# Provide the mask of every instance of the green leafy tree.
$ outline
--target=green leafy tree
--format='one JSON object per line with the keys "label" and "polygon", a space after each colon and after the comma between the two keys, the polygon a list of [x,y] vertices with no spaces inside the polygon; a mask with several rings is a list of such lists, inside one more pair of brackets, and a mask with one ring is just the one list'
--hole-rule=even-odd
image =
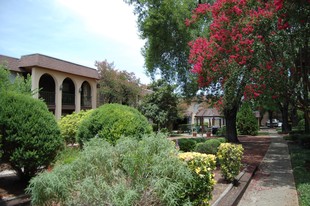
{"label": "green leafy tree", "polygon": [[14,93],[12,92],[0,92],[0,129],[2,149],[3,151],[2,162],[8,162],[22,179],[28,179],[33,176],[39,171],[48,166],[52,162],[58,151],[62,148],[63,144],[60,135],[60,131],[54,116],[49,112],[45,103],[39,100],[35,99],[28,95]]}
{"label": "green leafy tree", "polygon": [[132,107],[127,106],[118,104],[105,104],[91,112],[92,113],[82,121],[78,130],[78,141],[81,146],[85,142],[95,137],[102,138],[113,144],[115,144],[117,140],[123,136],[129,136],[140,137],[151,132],[151,126],[147,120],[139,111]]}
{"label": "green leafy tree", "polygon": [[0,91],[14,91],[18,93],[22,93],[24,94],[31,95],[36,91],[31,91],[31,79],[29,74],[27,77],[28,78],[25,78],[19,75],[13,78],[7,66],[3,64],[0,64]]}
{"label": "green leafy tree", "polygon": [[152,120],[153,123],[157,125],[158,130],[165,128],[171,130],[173,123],[177,120],[178,116],[178,95],[174,91],[175,87],[169,84],[163,80],[159,80],[151,85],[152,93],[145,96],[140,106],[140,110],[148,119]]}
{"label": "green leafy tree", "polygon": [[160,74],[161,78],[171,83],[177,83],[180,89],[184,94],[193,95],[196,93],[198,87],[197,85],[196,76],[189,72],[190,67],[191,67],[188,61],[189,50],[188,43],[193,39],[193,31],[188,30],[188,29],[184,23],[185,19],[191,17],[191,10],[197,6],[198,1],[186,0],[123,0],[134,7],[134,12],[138,17],[137,23],[141,38],[146,40],[142,53],[145,59],[145,65],[148,73],[154,79],[155,75]]}
{"label": "green leafy tree", "polygon": [[258,121],[255,116],[251,108],[250,104],[245,102],[246,103],[243,103],[238,113],[237,114],[237,128],[241,135],[257,135],[258,131]]}
{"label": "green leafy tree", "polygon": [[138,96],[141,95],[141,90],[139,80],[135,77],[134,73],[130,73],[125,71],[120,71],[116,70],[113,63],[108,63],[107,60],[100,62],[96,62],[97,70],[98,68],[100,78],[99,82],[100,86],[99,91],[99,104],[112,103],[117,103],[136,107],[138,102]]}

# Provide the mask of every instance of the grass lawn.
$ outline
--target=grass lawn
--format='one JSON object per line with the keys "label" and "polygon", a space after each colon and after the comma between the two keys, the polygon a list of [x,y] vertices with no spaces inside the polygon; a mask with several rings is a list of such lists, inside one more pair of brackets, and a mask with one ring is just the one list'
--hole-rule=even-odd
{"label": "grass lawn", "polygon": [[292,164],[296,187],[298,192],[299,198],[299,205],[302,206],[309,206],[310,204],[310,149],[304,149],[299,146],[296,144],[290,144],[289,146]]}

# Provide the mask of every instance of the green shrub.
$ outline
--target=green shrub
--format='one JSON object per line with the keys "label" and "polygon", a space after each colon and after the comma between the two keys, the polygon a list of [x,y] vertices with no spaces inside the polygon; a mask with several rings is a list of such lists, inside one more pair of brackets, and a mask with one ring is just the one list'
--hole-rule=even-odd
{"label": "green shrub", "polygon": [[197,144],[194,150],[196,152],[208,154],[212,154],[216,155],[218,150],[219,145],[220,147],[221,142],[217,139],[210,139],[204,142],[200,143]]}
{"label": "green shrub", "polygon": [[26,193],[31,194],[32,205],[49,205],[53,204],[66,205],[115,205],[119,206],[138,205],[191,205],[186,194],[187,189],[191,184],[194,178],[192,173],[182,161],[178,157],[174,144],[164,136],[160,134],[145,136],[139,141],[135,138],[123,138],[119,139],[115,146],[102,139],[95,138],[86,143],[83,150],[75,161],[69,164],[61,165],[55,167],[52,172],[44,172],[32,179]]}
{"label": "green shrub", "polygon": [[187,133],[191,133],[191,128],[192,128],[191,124],[179,124],[178,128],[182,133],[186,132]]}
{"label": "green shrub", "polygon": [[244,103],[241,107],[239,112],[237,114],[237,120],[236,125],[237,123],[237,128],[240,134],[245,135],[257,135],[259,129],[258,124],[258,122],[249,104],[248,103]]}
{"label": "green shrub", "polygon": [[88,116],[82,122],[79,128],[78,133],[78,142],[82,145],[84,141],[87,141],[92,138],[96,137],[105,139],[109,142],[113,144],[122,136],[131,136],[140,137],[147,133],[151,133],[152,129],[146,118],[137,110],[131,107],[123,105],[115,104],[106,104],[96,109]]}
{"label": "green shrub", "polygon": [[302,119],[298,122],[297,129],[300,131],[304,131],[305,129],[305,121],[306,120]]}
{"label": "green shrub", "polygon": [[190,187],[185,190],[187,195],[190,199],[193,205],[209,205],[209,201],[212,199],[212,195],[213,187],[215,184],[214,175],[213,170],[214,172],[216,162],[215,159],[215,155],[197,153],[195,152],[189,152],[185,153],[180,153],[179,158],[186,162],[187,165],[192,172],[194,176],[194,180],[192,182]]}
{"label": "green shrub", "polygon": [[226,126],[221,126],[223,127],[219,128],[216,134],[218,136],[226,136]]}
{"label": "green shrub", "polygon": [[60,128],[62,138],[63,138],[67,145],[68,144],[72,144],[76,143],[76,138],[78,129],[82,120],[88,116],[94,110],[86,110],[88,111],[83,110],[79,112],[78,113],[74,112],[71,114],[64,116],[59,120],[58,124]]}
{"label": "green shrub", "polygon": [[217,138],[217,140],[221,143],[226,143],[227,141],[227,139],[225,138]]}
{"label": "green shrub", "polygon": [[28,178],[33,176],[41,167],[47,167],[54,158],[59,150],[63,145],[60,135],[60,131],[54,116],[49,112],[45,103],[30,96],[21,94],[9,93],[0,93],[0,130],[2,137],[3,154],[2,161],[9,162],[12,166],[22,178]]}
{"label": "green shrub", "polygon": [[196,144],[202,142],[206,141],[206,139],[202,138],[180,138],[182,139],[178,139],[178,141],[179,149],[184,152],[189,152],[194,150],[196,146]]}
{"label": "green shrub", "polygon": [[310,148],[310,135],[308,134],[304,134],[302,135],[301,135],[298,137],[298,141],[299,145],[303,147],[304,148]]}
{"label": "green shrub", "polygon": [[241,166],[242,166],[241,161],[243,153],[243,149],[242,145],[238,145],[229,143],[221,143],[218,149],[217,157],[220,163],[222,176],[228,181],[233,181],[235,177],[239,174]]}

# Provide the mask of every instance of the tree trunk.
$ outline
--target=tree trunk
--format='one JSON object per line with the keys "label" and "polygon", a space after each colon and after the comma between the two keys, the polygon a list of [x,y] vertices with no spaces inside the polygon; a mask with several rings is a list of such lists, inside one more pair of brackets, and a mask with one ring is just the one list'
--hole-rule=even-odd
{"label": "tree trunk", "polygon": [[308,134],[310,133],[310,124],[309,115],[309,111],[307,109],[304,111],[304,115],[305,127],[305,133]]}
{"label": "tree trunk", "polygon": [[226,137],[228,141],[228,142],[237,143],[239,142],[237,135],[236,124],[236,119],[238,107],[234,105],[232,109],[224,109],[224,114],[226,121]]}
{"label": "tree trunk", "polygon": [[270,128],[273,128],[273,124],[272,120],[273,118],[273,111],[272,110],[268,110],[269,118],[270,124]]}
{"label": "tree trunk", "polygon": [[282,132],[284,133],[288,133],[290,130],[288,122],[288,109],[289,105],[288,102],[284,102],[284,103],[285,104],[281,105],[282,121]]}

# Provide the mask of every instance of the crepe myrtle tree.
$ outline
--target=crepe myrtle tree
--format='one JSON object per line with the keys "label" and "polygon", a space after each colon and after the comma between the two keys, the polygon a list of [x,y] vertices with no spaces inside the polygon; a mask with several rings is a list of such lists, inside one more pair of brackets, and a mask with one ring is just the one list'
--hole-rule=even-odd
{"label": "crepe myrtle tree", "polygon": [[[192,72],[198,76],[198,82],[201,88],[208,88],[213,85],[220,85],[223,92],[212,98],[222,110],[226,119],[226,137],[231,142],[238,142],[236,127],[236,115],[242,100],[250,92],[246,91],[247,86],[252,89],[256,85],[260,86],[260,82],[261,74],[267,71],[271,62],[270,56],[264,55],[263,53],[269,45],[265,40],[274,32],[287,27],[286,23],[281,23],[278,28],[272,26],[277,19],[277,13],[281,8],[283,1],[272,1],[218,0],[211,4],[201,4],[194,10],[191,18],[185,20],[185,24],[190,28],[198,22],[201,26],[201,35],[189,43],[191,50],[190,49],[189,61],[192,65]],[[251,94],[258,97],[259,93],[256,90],[252,90]],[[262,78],[269,78],[269,76],[265,76]],[[279,69],[278,66],[273,68]],[[204,25],[200,23],[203,21]]]}

